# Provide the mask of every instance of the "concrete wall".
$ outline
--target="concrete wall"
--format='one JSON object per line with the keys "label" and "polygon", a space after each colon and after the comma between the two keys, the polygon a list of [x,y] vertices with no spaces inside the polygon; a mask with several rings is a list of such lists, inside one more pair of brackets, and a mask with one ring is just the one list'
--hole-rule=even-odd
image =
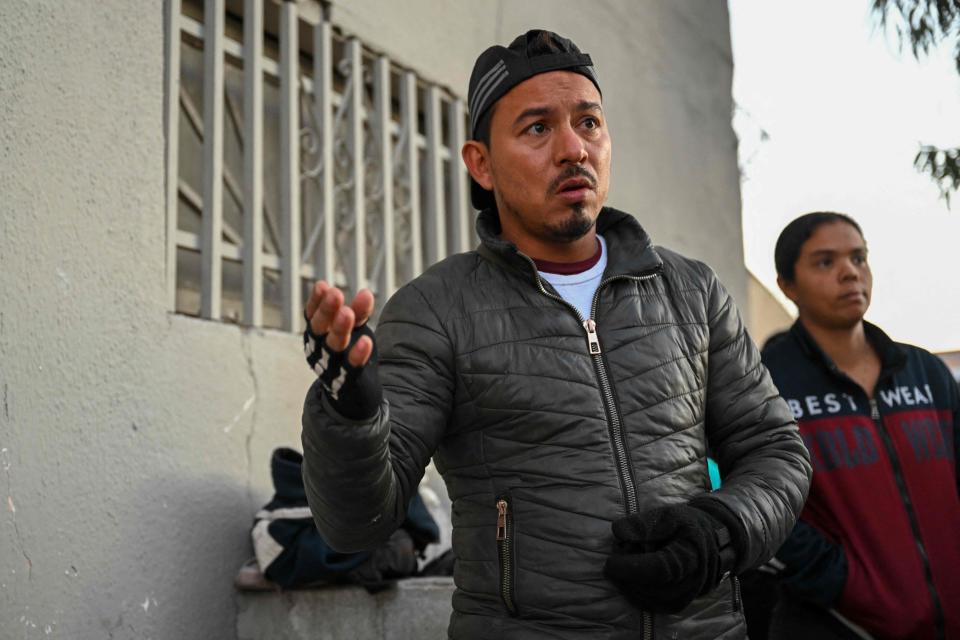
{"label": "concrete wall", "polygon": [[269,492],[268,455],[274,445],[298,445],[299,409],[309,379],[296,338],[168,314],[164,271],[163,60],[162,3],[152,0],[4,0],[0,5],[0,391],[3,397],[0,418],[0,638],[223,638],[232,634],[235,611],[231,580],[250,552],[248,529],[255,509]]}
{"label": "concrete wall", "polygon": [[795,320],[796,310],[794,306],[787,307],[756,278],[752,273],[748,272],[748,304],[745,310],[745,316],[750,328],[751,335],[757,344],[762,346],[767,339],[776,333],[789,329]]}
{"label": "concrete wall", "polygon": [[276,592],[245,592],[238,597],[237,640],[445,640],[452,607],[451,599],[454,591],[453,578],[414,578],[400,581],[394,587],[371,596],[361,587],[353,586],[304,591]]}
{"label": "concrete wall", "polygon": [[[169,313],[164,268],[163,4],[157,0],[2,0],[0,9],[0,439],[0,638],[233,638],[238,607],[230,581],[250,552],[248,529],[254,512],[270,494],[268,455],[276,445],[298,445],[300,402],[310,380],[295,336],[187,318]],[[735,141],[729,120],[731,63],[726,6],[722,3],[529,1],[511,2],[352,1],[333,4],[333,22],[462,92],[472,61],[481,48],[539,24],[569,35],[596,58],[614,136],[615,156],[611,203],[636,213],[658,241],[713,263],[738,299],[745,300],[746,280],[742,264]]]}

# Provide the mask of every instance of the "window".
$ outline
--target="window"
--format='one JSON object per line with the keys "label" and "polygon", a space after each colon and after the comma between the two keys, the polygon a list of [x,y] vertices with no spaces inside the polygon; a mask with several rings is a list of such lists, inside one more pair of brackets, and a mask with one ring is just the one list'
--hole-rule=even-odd
{"label": "window", "polygon": [[343,36],[324,18],[321,5],[266,0],[166,0],[167,268],[170,307],[176,312],[249,325],[299,331],[302,327],[301,306],[314,280],[324,278],[346,289],[349,295],[366,285],[374,291],[380,305],[396,288],[448,254],[468,250],[474,243],[466,173],[458,156],[468,126],[463,99],[418,77],[354,38]]}

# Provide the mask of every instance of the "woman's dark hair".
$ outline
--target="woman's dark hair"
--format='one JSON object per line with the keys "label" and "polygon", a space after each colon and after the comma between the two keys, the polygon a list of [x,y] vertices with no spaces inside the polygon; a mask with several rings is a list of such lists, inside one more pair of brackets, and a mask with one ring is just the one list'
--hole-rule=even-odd
{"label": "woman's dark hair", "polygon": [[788,282],[793,282],[795,278],[795,266],[803,245],[815,232],[821,225],[840,222],[848,224],[855,228],[862,238],[863,233],[861,228],[855,220],[845,214],[833,212],[823,211],[808,213],[797,218],[788,224],[781,233],[776,243],[775,250],[775,265],[778,276]]}

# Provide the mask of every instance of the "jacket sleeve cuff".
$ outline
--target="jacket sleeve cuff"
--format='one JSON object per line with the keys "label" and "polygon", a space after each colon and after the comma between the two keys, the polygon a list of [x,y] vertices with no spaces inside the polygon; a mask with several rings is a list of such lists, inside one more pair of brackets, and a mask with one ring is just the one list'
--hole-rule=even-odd
{"label": "jacket sleeve cuff", "polygon": [[705,512],[713,518],[717,523],[715,530],[720,555],[721,575],[734,571],[737,567],[739,558],[743,556],[747,537],[745,529],[735,514],[719,501],[703,495],[690,501],[690,506]]}
{"label": "jacket sleeve cuff", "polygon": [[379,406],[375,408],[371,415],[367,417],[350,417],[341,412],[337,405],[332,399],[325,389],[322,384],[315,384],[311,390],[319,399],[324,412],[328,415],[332,422],[339,425],[352,426],[364,426],[379,422],[379,417],[384,411],[382,398]]}

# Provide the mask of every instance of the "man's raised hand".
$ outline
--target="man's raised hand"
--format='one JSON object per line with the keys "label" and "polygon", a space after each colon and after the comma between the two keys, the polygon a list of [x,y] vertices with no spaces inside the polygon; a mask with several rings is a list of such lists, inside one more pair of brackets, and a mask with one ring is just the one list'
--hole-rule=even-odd
{"label": "man's raised hand", "polygon": [[[349,306],[344,304],[345,300],[342,290],[322,280],[315,283],[313,290],[305,308],[305,314],[311,332],[317,337],[326,335],[325,342],[331,352],[343,352],[349,345],[354,328],[364,325],[373,313],[375,303],[373,293],[368,289],[361,289]],[[373,339],[368,336],[360,336],[348,354],[348,361],[352,367],[361,367],[367,363],[373,350]]]}
{"label": "man's raised hand", "polygon": [[325,281],[317,281],[304,310],[307,327],[304,333],[304,347],[308,365],[318,375],[320,383],[333,408],[346,417],[358,420],[367,419],[377,414],[382,397],[382,393],[376,368],[377,359],[373,333],[366,324],[374,309],[374,296],[368,289],[361,290],[349,306],[345,304],[343,292]]}

